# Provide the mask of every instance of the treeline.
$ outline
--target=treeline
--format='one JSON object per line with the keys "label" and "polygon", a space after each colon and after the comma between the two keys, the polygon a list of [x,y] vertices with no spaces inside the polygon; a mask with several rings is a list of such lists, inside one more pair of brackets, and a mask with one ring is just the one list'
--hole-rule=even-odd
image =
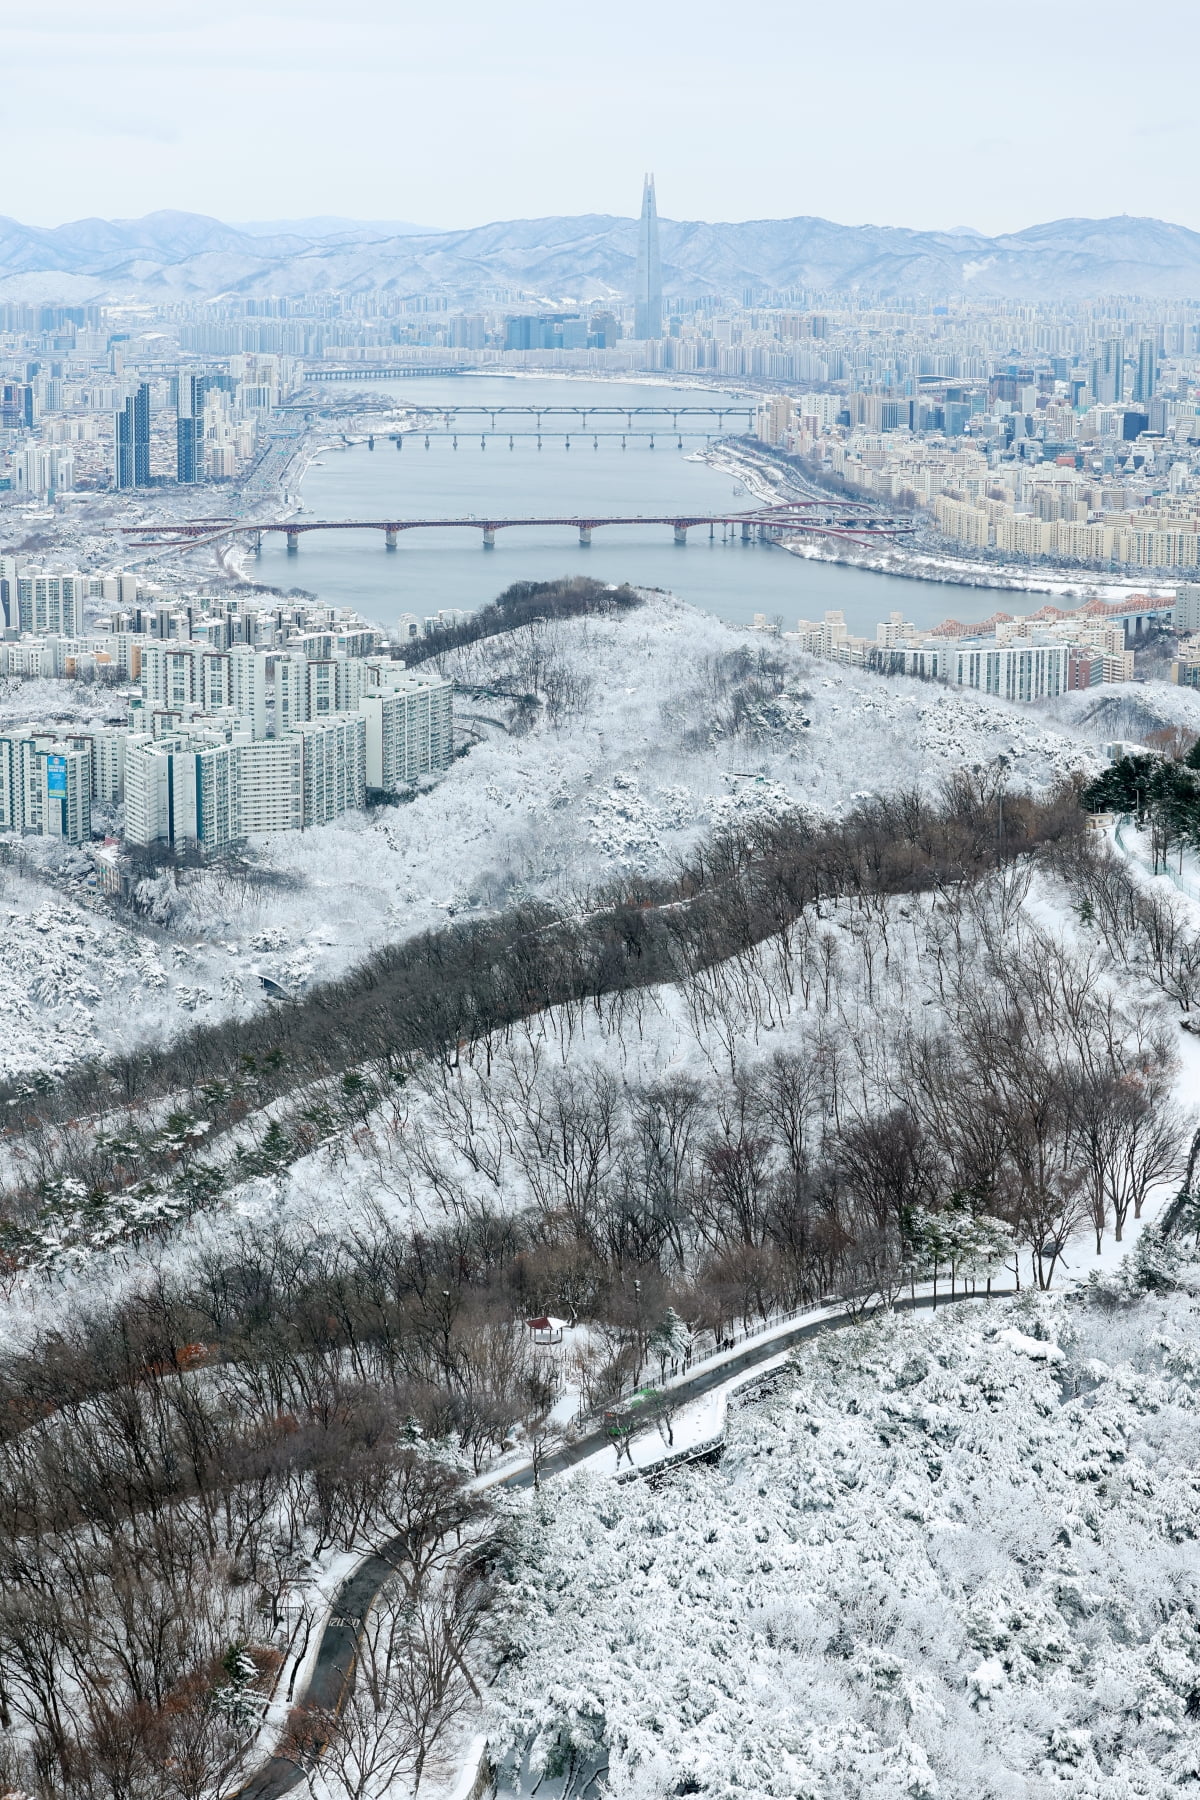
{"label": "treeline", "polygon": [[493,602],[474,611],[457,624],[441,626],[407,643],[397,652],[408,666],[415,666],[451,651],[539,622],[626,613],[641,604],[639,593],[628,585],[612,586],[587,577],[572,577],[550,582],[521,582],[511,585]]}
{"label": "treeline", "polygon": [[[680,980],[748,952],[836,899],[920,892],[976,880],[987,871],[1078,835],[1083,826],[1075,795],[1067,788],[1045,800],[1009,795],[1001,811],[997,790],[963,776],[934,804],[915,794],[871,801],[844,822],[814,823],[802,815],[756,820],[738,832],[719,835],[671,879],[633,881],[570,912],[532,903],[492,919],[460,924],[378,952],[345,978],[246,1020],[199,1028],[160,1048],[77,1066],[55,1082],[10,1083],[0,1094],[8,1124],[9,1181],[3,1201],[11,1254],[22,1255],[22,1233],[48,1201],[59,1202],[64,1180],[99,1220],[109,1198],[141,1188],[147,1196],[186,1159],[193,1185],[222,1184],[212,1153],[224,1134],[245,1132],[247,1117],[296,1097],[297,1128],[313,1103],[327,1105],[331,1085],[368,1067],[376,1084],[400,1080],[425,1059],[455,1062],[464,1048],[552,1007],[597,1007],[604,997]],[[203,1130],[203,1155],[186,1143],[190,1121]],[[163,1112],[181,1128],[164,1130]]]}
{"label": "treeline", "polygon": [[[470,1690],[488,1603],[487,1553],[451,1576],[458,1541],[483,1527],[461,1479],[515,1440],[544,1445],[557,1386],[521,1321],[547,1311],[589,1326],[564,1373],[594,1410],[687,1355],[689,1344],[824,1298],[884,1301],[917,1279],[985,1282],[1022,1263],[1045,1283],[1081,1227],[1119,1231],[1178,1162],[1185,1132],[1172,1098],[1175,1052],[1157,1011],[1113,989],[1099,945],[1140,978],[1162,933],[1114,857],[1087,834],[1073,792],[1034,801],[962,779],[935,805],[913,795],[871,803],[837,826],[765,819],[713,842],[675,875],[563,913],[539,907],[399,946],[305,1004],[81,1073],[46,1093],[23,1094],[9,1148],[43,1146],[47,1169],[76,1167],[80,1203],[155,1163],[212,1200],[210,1136],[226,1131],[234,1173],[276,1173],[305,1148],[352,1165],[358,1197],[336,1229],[224,1219],[209,1239],[0,1359],[0,1782],[41,1799],[203,1800],[233,1780],[283,1651],[315,1630],[314,1566],[338,1550],[367,1547],[395,1558],[393,1588],[374,1618],[354,1702],[344,1716],[295,1720],[289,1751],[322,1772],[333,1793],[351,1795],[365,1756],[414,1776]],[[1036,925],[1026,901],[1037,865],[1066,884],[1097,954],[1071,952]],[[702,1056],[681,1070],[653,1066],[660,1005],[670,1007]],[[104,1117],[73,1124],[85,1101]]]}
{"label": "treeline", "polygon": [[[240,1261],[209,1287],[149,1292],[102,1321],[75,1321],[47,1346],[51,1365],[39,1374],[32,1359],[7,1358],[0,1376],[6,1432],[0,1451],[0,1789],[46,1800],[206,1800],[230,1790],[252,1744],[285,1652],[297,1663],[323,1619],[314,1573],[338,1550],[375,1550],[391,1569],[391,1645],[404,1666],[370,1670],[346,1716],[361,1752],[366,1739],[416,1772],[471,1689],[466,1655],[486,1607],[479,1548],[467,1569],[448,1574],[465,1531],[477,1533],[485,1510],[447,1459],[423,1444],[419,1414],[452,1439],[454,1401],[426,1404],[427,1384],[376,1342],[373,1355],[345,1356],[310,1304],[320,1298],[302,1254],[249,1235]],[[289,1751],[300,1760],[353,1755],[333,1714],[296,1717]],[[237,1362],[213,1364],[232,1332],[240,1335]],[[212,1344],[186,1343],[180,1333],[207,1331]],[[357,1272],[366,1297],[370,1281],[365,1259]]]}
{"label": "treeline", "polygon": [[1111,812],[1132,815],[1138,825],[1149,830],[1154,871],[1165,867],[1170,856],[1200,848],[1200,740],[1196,741],[1181,755],[1131,754],[1121,757],[1082,790],[1081,803],[1091,812]]}

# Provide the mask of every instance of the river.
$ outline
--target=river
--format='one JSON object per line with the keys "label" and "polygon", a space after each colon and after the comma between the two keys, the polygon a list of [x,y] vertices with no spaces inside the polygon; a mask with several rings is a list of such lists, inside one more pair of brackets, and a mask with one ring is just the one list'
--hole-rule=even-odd
{"label": "river", "polygon": [[[299,552],[289,556],[281,537],[270,535],[247,572],[282,589],[296,585],[390,627],[404,612],[424,617],[446,607],[473,608],[491,599],[511,582],[580,574],[662,588],[735,623],[749,624],[756,613],[782,619],[785,627],[840,607],[852,632],[874,634],[875,623],[896,608],[923,629],[957,610],[987,611],[977,593],[964,600],[961,588],[802,559],[780,548],[694,527],[685,546],[675,545],[669,526],[648,524],[597,529],[591,547],[581,547],[574,532],[561,526],[499,530],[494,550],[483,550],[477,533],[460,529],[401,533],[399,549],[389,554],[380,533],[304,534]],[[490,436],[482,449],[478,422],[459,431],[457,450],[448,437],[410,435],[401,451],[383,434],[372,452],[365,444],[323,451],[309,468],[299,489],[305,516],[328,519],[712,512],[748,510],[758,504],[736,478],[695,458],[705,440],[686,438],[680,451],[674,431],[659,424],[653,450],[644,437],[599,437],[573,429],[567,448],[562,423],[544,433],[540,451],[532,437]],[[403,404],[593,406],[746,404],[746,396],[652,384],[515,377],[469,376],[370,383]],[[600,420],[597,431],[620,431],[620,420]]]}

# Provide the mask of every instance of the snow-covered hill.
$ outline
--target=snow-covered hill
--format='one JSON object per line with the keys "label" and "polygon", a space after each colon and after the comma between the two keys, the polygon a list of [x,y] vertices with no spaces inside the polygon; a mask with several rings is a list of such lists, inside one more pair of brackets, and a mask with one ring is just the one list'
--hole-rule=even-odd
{"label": "snow-covered hill", "polygon": [[678,1475],[651,1489],[582,1478],[515,1506],[517,1543],[504,1636],[516,1649],[495,1686],[496,1737],[519,1750],[532,1741],[534,1767],[608,1758],[613,1800],[672,1795],[806,1796],[808,1800],[972,1800],[1073,1794],[1103,1800],[1177,1793],[1200,1778],[1200,1370],[1197,1297],[1185,1291],[1110,1308],[1039,1301],[964,1307],[928,1320],[894,1317],[800,1351],[773,1395],[740,1412],[721,1466]]}
{"label": "snow-covered hill", "polygon": [[1047,706],[1047,714],[1057,724],[1095,744],[1117,740],[1145,742],[1150,734],[1178,725],[1191,732],[1200,732],[1200,691],[1157,679],[1143,682],[1103,686],[1098,689],[1068,694]]}
{"label": "snow-covered hill", "polygon": [[[261,924],[292,932],[320,917],[337,940],[321,971],[373,944],[524,896],[577,893],[626,874],[666,868],[716,825],[765,809],[799,805],[818,814],[840,814],[858,795],[913,786],[931,794],[952,770],[1008,759],[1014,783],[1044,792],[1073,769],[1097,766],[1095,749],[1063,731],[1048,729],[1036,711],[905,679],[889,679],[815,662],[779,639],[733,627],[661,594],[625,618],[580,620],[515,632],[455,654],[445,666],[459,684],[457,735],[471,746],[439,783],[412,803],[295,837],[277,837],[255,847],[271,866],[304,877],[304,889],[262,902]],[[524,713],[503,696],[541,678],[551,702]],[[202,926],[208,892],[202,883],[188,923]],[[572,696],[555,717],[554,694],[560,686]]]}
{"label": "snow-covered hill", "polygon": [[[456,653],[446,666],[460,684],[457,736],[468,748],[442,780],[405,805],[347,817],[333,826],[255,841],[252,860],[280,883],[259,886],[227,871],[148,879],[142,893],[145,921],[118,922],[92,898],[25,885],[13,902],[18,915],[0,941],[0,979],[15,1029],[0,1049],[0,1073],[61,1065],[75,1056],[156,1037],[196,1020],[210,1020],[265,1003],[262,977],[290,992],[349,967],[375,946],[531,896],[572,896],[632,873],[666,870],[715,827],[755,813],[798,805],[819,815],[840,813],[859,795],[913,785],[931,794],[951,771],[1007,759],[1016,784],[1044,791],[1072,769],[1096,767],[1095,750],[1067,730],[1048,730],[1037,712],[931,685],[818,664],[781,640],[733,627],[666,596],[653,595],[632,615],[527,628]],[[86,724],[114,712],[103,692],[64,682],[8,683],[0,716]],[[543,682],[541,704],[515,708],[507,696]],[[49,949],[58,960],[52,1005],[43,996]]]}

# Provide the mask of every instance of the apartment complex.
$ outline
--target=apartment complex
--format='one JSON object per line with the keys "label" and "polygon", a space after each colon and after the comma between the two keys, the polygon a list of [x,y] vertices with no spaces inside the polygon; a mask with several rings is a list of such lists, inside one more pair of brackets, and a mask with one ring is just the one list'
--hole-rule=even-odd
{"label": "apartment complex", "polygon": [[125,792],[127,842],[145,846],[159,841],[173,846],[190,840],[216,850],[252,834],[296,830],[328,822],[364,804],[364,721],[346,717],[301,727],[284,739],[222,741],[216,733],[186,732],[159,738],[135,736],[128,745]]}
{"label": "apartment complex", "polygon": [[379,653],[382,636],[353,614],[307,603],[265,608],[236,599],[199,598],[182,606],[137,593],[88,636],[55,634],[65,626],[80,627],[85,582],[79,577],[25,577],[9,559],[1,576],[42,637],[11,635],[0,645],[0,673],[63,676],[109,669],[140,683],[125,726],[65,737],[32,727],[4,742],[0,758],[0,830],[55,833],[78,843],[88,836],[92,800],[110,807],[125,803],[125,838],[135,844],[196,842],[216,850],[247,836],[319,826],[446,770],[453,755],[452,683]]}
{"label": "apartment complex", "polygon": [[851,634],[841,611],[827,611],[821,621],[800,620],[794,635],[802,648],[825,660],[935,680],[1023,703],[1052,698],[1067,691],[1133,680],[1135,651],[1126,644],[1146,619],[1171,618],[1172,604],[1144,599],[1122,605],[1095,603],[1071,613],[1049,605],[1030,615],[997,614],[976,628],[951,620],[931,632],[921,632],[897,611],[877,625],[874,639]]}
{"label": "apartment complex", "polygon": [[[215,850],[254,833],[296,830],[327,823],[364,805],[368,794],[393,794],[447,768],[453,753],[451,683],[389,662],[362,662],[358,703],[310,717],[273,713],[271,734],[255,728],[261,713],[243,705],[236,691],[223,707],[210,709],[182,703],[151,709],[149,692],[144,695],[126,751],[126,838],[137,844],[194,840]],[[295,658],[276,662],[287,673],[284,686],[290,698],[307,697],[307,683],[293,683]],[[242,683],[242,694],[257,704],[263,698],[259,671],[250,667]],[[262,652],[247,652],[263,668],[269,658]],[[198,660],[205,666],[211,653],[202,652]]]}
{"label": "apartment complex", "polygon": [[76,845],[84,842],[90,833],[91,759],[88,748],[36,730],[0,737],[0,830],[58,837]]}

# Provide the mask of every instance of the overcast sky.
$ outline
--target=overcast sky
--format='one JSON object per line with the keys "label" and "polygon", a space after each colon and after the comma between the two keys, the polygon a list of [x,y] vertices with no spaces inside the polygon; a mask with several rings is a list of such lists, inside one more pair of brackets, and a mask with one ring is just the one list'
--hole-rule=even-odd
{"label": "overcast sky", "polygon": [[761,0],[751,6],[704,0],[210,0],[58,0],[43,8],[0,5],[4,140],[0,211],[34,225],[179,207],[237,221],[330,213],[458,227],[500,218],[637,210],[643,168],[656,170],[661,213],[672,218],[739,219],[813,213],[843,222],[1008,230],[1066,215],[1150,214],[1200,229],[1200,109],[1186,83],[1200,40],[1195,0],[1164,0],[1140,9],[1106,0],[856,0]]}

